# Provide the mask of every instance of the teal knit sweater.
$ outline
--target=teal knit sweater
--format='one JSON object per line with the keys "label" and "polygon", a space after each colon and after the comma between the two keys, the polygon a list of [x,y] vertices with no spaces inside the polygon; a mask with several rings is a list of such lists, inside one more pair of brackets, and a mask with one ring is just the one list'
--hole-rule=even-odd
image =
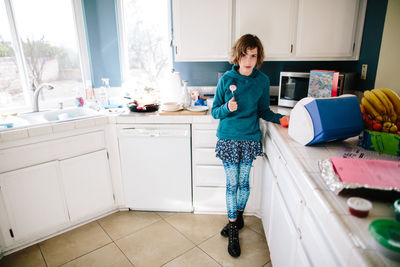
{"label": "teal knit sweater", "polygon": [[[279,119],[284,116],[270,110],[269,105],[270,100],[269,95],[269,90],[270,84],[269,77],[254,67],[252,74],[248,76],[244,76],[238,73],[238,66],[234,65],[231,70],[226,72],[221,78],[218,83],[211,113],[214,118],[220,120],[217,132],[217,137],[221,139],[244,140],[261,140],[262,137],[259,124],[259,118],[279,124]],[[228,102],[232,97],[233,93],[239,109],[232,112],[228,110]],[[236,85],[236,90],[232,93],[230,89],[230,85]]]}

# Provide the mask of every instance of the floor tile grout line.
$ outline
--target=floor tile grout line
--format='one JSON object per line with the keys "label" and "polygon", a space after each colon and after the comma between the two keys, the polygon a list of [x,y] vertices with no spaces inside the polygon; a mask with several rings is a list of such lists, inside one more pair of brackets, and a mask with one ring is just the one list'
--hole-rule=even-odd
{"label": "floor tile grout line", "polygon": [[263,266],[271,262],[271,266],[272,266],[272,262],[271,259],[269,260],[265,263],[264,262]]}
{"label": "floor tile grout line", "polygon": [[[199,247],[199,245],[205,242],[219,233],[217,233],[204,240],[198,244],[197,244],[186,236],[185,234],[181,232],[174,226],[165,219],[169,218],[170,217],[166,217],[168,218],[162,218],[162,219],[177,231],[180,233],[187,239],[195,245],[195,246],[183,253],[179,255],[162,265],[163,266],[168,263],[176,259],[186,253],[190,250],[194,249],[196,247],[200,249],[202,251],[208,256],[215,261],[218,265],[222,266],[219,262]],[[193,211],[192,214],[194,215]]]}
{"label": "floor tile grout line", "polygon": [[196,244],[195,246],[188,249],[183,252],[172,259],[169,260],[161,265],[160,266],[160,267],[165,265],[181,256],[185,254],[196,247]]}
{"label": "floor tile grout line", "polygon": [[59,265],[58,265],[59,267],[64,265],[68,263],[83,257],[84,256],[85,256],[93,252],[95,252],[95,251],[105,247],[106,246],[114,242],[110,242],[108,243],[103,245],[81,255],[74,258]]}
{"label": "floor tile grout line", "polygon": [[[264,235],[260,233],[248,226],[246,226],[247,228],[256,233],[262,237],[266,239],[265,240],[267,244],[268,245],[268,244],[267,239],[265,233]],[[269,250],[269,246],[268,246],[268,250]]]}
{"label": "floor tile grout line", "polygon": [[122,250],[115,241],[116,240],[113,240],[109,234],[103,227],[99,221],[98,220],[96,221],[103,230],[109,237],[112,241],[112,242],[121,252],[128,261],[128,262],[132,264],[133,267],[134,265],[134,264],[129,258]]}
{"label": "floor tile grout line", "polygon": [[[133,266],[135,266],[134,262],[132,262],[129,258],[118,245],[115,241],[117,241],[127,237],[144,229],[151,226],[152,225],[163,220],[168,224],[170,225],[162,216],[155,211],[152,211],[148,213],[152,213],[157,215],[161,218],[154,222],[142,227],[131,233],[118,239],[112,240],[113,242],[124,255]],[[192,241],[185,236],[183,236],[187,239],[192,243],[195,245]],[[129,211],[134,212],[141,212],[139,211],[133,210],[129,210]],[[174,216],[176,214],[169,216],[170,217]],[[183,254],[187,252],[188,250],[183,253]],[[193,248],[192,246],[191,250]],[[176,258],[175,256],[174,260]],[[179,230],[178,232],[180,233]],[[149,211],[145,211],[147,212]]]}
{"label": "floor tile grout line", "polygon": [[96,222],[103,231],[110,239],[111,241],[103,245],[92,250],[87,252],[72,259],[57,266],[62,266],[77,259],[87,255],[91,253],[108,245],[114,242],[113,241],[110,237],[109,237],[107,232],[101,227],[100,223],[98,223],[98,220],[96,220],[92,222]]}
{"label": "floor tile grout line", "polygon": [[[136,231],[131,232],[128,234],[116,239],[115,240],[110,237],[113,242],[118,241],[131,235],[138,232],[139,231],[143,230],[143,229],[156,223],[160,221],[163,218],[159,219],[149,224],[135,230]],[[129,210],[132,211],[134,210]],[[151,212],[154,213],[156,212]]]}
{"label": "floor tile grout line", "polygon": [[48,267],[48,265],[43,253],[41,247],[40,248],[40,243],[37,244],[38,247],[44,262],[46,266],[47,267]]}
{"label": "floor tile grout line", "polygon": [[164,221],[179,233],[182,235],[195,246],[198,245],[188,237],[178,229],[166,220],[163,218]]}
{"label": "floor tile grout line", "polygon": [[130,264],[131,262],[132,266],[136,266],[135,265],[124,252],[118,245],[116,242],[113,242],[125,257],[129,262]]}
{"label": "floor tile grout line", "polygon": [[215,258],[210,255],[199,246],[196,246],[208,256],[215,261],[218,265],[223,266],[220,262],[218,262]]}
{"label": "floor tile grout line", "polygon": [[107,231],[106,231],[98,220],[96,220],[96,222],[103,231],[110,239],[113,243],[113,239],[112,238]]}

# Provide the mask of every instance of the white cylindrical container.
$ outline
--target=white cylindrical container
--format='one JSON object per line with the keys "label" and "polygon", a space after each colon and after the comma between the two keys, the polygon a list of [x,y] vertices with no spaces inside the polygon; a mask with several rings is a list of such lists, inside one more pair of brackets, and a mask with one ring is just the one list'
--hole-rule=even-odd
{"label": "white cylindrical container", "polygon": [[165,102],[173,102],[182,103],[182,90],[180,73],[178,72],[173,72],[169,77],[165,86],[165,88],[162,92],[162,101]]}
{"label": "white cylindrical container", "polygon": [[184,108],[189,107],[191,104],[191,97],[188,90],[188,82],[187,80],[183,80],[183,88],[182,99],[182,103]]}

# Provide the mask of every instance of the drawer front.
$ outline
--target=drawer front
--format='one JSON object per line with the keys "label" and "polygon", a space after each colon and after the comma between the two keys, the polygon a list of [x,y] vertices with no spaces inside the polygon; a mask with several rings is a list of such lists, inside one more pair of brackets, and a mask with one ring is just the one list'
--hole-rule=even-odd
{"label": "drawer front", "polygon": [[197,212],[202,211],[206,212],[210,212],[226,213],[226,208],[225,187],[195,187],[193,197],[193,201],[194,211]]}
{"label": "drawer front", "polygon": [[265,153],[267,156],[271,164],[272,172],[273,170],[274,174],[277,174],[277,165],[280,158],[280,154],[275,144],[269,136],[267,134],[265,141]]}
{"label": "drawer front", "polygon": [[60,160],[99,150],[104,149],[106,145],[103,131],[99,131],[86,134],[68,137],[66,138],[37,143],[24,146],[0,150],[0,173],[18,169],[54,160]]}
{"label": "drawer front", "polygon": [[222,166],[222,161],[218,158],[216,157],[216,153],[214,148],[197,148],[193,150],[193,161],[195,165],[199,165],[197,164],[204,165],[218,165]]}
{"label": "drawer front", "polygon": [[193,133],[193,145],[194,147],[207,148],[215,148],[217,142],[216,131],[217,130],[194,130]]}
{"label": "drawer front", "polygon": [[304,201],[301,196],[294,182],[295,177],[288,171],[287,166],[280,161],[279,160],[277,164],[278,174],[277,181],[281,190],[283,197],[289,211],[289,213],[292,218],[293,222],[297,225],[299,224],[299,219],[304,208]]}
{"label": "drawer front", "polygon": [[[226,177],[225,173],[224,168],[223,166],[198,165],[197,166],[196,164],[194,171],[194,180],[195,186],[206,186],[225,187],[226,185]],[[254,183],[254,167],[252,167],[250,173],[250,187],[253,187]]]}

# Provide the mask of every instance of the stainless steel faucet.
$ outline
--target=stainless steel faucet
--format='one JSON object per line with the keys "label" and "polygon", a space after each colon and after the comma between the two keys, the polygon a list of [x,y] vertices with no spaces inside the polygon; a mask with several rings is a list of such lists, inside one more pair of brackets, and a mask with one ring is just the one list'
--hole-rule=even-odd
{"label": "stainless steel faucet", "polygon": [[39,103],[38,105],[39,99],[38,101],[40,91],[44,88],[48,88],[46,89],[50,90],[54,89],[54,86],[48,83],[41,83],[36,89],[34,93],[34,103],[33,112],[39,112]]}

